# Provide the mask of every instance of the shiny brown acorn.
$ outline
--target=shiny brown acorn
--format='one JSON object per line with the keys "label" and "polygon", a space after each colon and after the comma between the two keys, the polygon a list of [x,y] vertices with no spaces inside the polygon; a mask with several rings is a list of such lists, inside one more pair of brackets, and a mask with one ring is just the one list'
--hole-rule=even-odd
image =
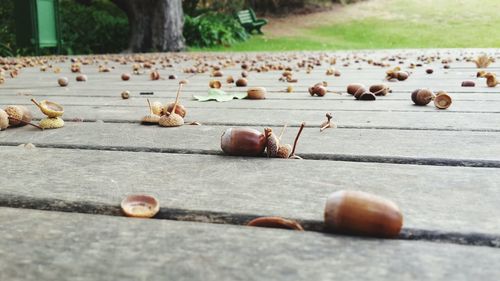
{"label": "shiny brown acorn", "polygon": [[248,128],[229,128],[222,134],[221,139],[221,148],[223,152],[229,155],[238,156],[262,156],[266,148],[267,142],[266,136],[262,133],[254,129]]}
{"label": "shiny brown acorn", "polygon": [[264,99],[266,98],[266,94],[267,92],[265,88],[261,87],[252,87],[247,90],[247,99],[255,99],[253,100],[260,99]]}
{"label": "shiny brown acorn", "polygon": [[316,96],[314,95],[321,97],[326,95],[327,91],[327,90],[323,83],[317,83],[308,89],[309,92],[311,96]]}
{"label": "shiny brown acorn", "polygon": [[384,198],[360,191],[347,191],[343,190],[332,193],[326,201],[324,217],[325,226],[328,231],[357,235],[388,238],[393,238],[398,236],[403,224],[403,216],[397,205],[391,201]]}
{"label": "shiny brown acorn", "polygon": [[412,92],[411,97],[412,101],[417,105],[424,106],[422,105],[426,105],[432,101],[434,97],[434,94],[428,89],[417,89]]}
{"label": "shiny brown acorn", "polygon": [[347,93],[353,95],[354,97],[357,93],[359,95],[363,93],[367,92],[366,88],[363,84],[357,83],[352,83],[347,86]]}
{"label": "shiny brown acorn", "polygon": [[370,92],[377,96],[384,96],[388,95],[391,91],[389,87],[385,84],[375,84],[371,86],[370,85],[369,92]]}
{"label": "shiny brown acorn", "polygon": [[302,226],[296,221],[287,219],[280,217],[274,216],[270,216],[272,217],[259,217],[254,219],[247,223],[247,226],[262,227],[274,228],[287,229],[302,231],[304,230]]}

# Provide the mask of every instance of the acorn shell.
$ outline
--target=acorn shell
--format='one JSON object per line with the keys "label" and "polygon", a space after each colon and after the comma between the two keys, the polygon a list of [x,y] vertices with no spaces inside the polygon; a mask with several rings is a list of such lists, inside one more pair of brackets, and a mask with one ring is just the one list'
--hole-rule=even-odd
{"label": "acorn shell", "polygon": [[339,191],[331,194],[326,201],[325,212],[325,223],[326,229],[330,231],[358,235],[363,235],[377,237],[393,238],[399,235],[403,222],[403,217],[401,212],[397,205],[391,201],[368,193],[357,191]]}
{"label": "acorn shell", "polygon": [[267,92],[265,88],[261,87],[252,87],[247,90],[247,99],[255,99],[253,100],[260,99],[264,99],[266,98],[266,94]]}
{"label": "acorn shell", "polygon": [[39,125],[42,129],[53,129],[60,128],[64,126],[64,120],[59,117],[55,117],[53,118],[42,118],[44,119],[40,120]]}
{"label": "acorn shell", "polygon": [[452,98],[445,92],[441,91],[436,94],[434,101],[436,108],[441,109],[446,109],[451,106],[452,102]]}
{"label": "acorn shell", "polygon": [[221,135],[221,148],[223,152],[229,155],[238,156],[262,156],[266,148],[267,142],[267,138],[263,133],[251,128],[229,128]]}
{"label": "acorn shell", "polygon": [[171,113],[170,115],[162,115],[159,121],[159,125],[165,127],[175,127],[182,126],[184,123],[184,119],[179,115],[175,113]]}
{"label": "acorn shell", "polygon": [[126,216],[140,218],[150,218],[154,216],[159,212],[160,206],[159,201],[155,197],[147,195],[130,195],[125,198],[121,203],[121,208],[123,212]]}
{"label": "acorn shell", "polygon": [[0,131],[5,129],[8,128],[9,124],[9,115],[2,109],[0,109]]}
{"label": "acorn shell", "polygon": [[62,106],[56,103],[45,100],[43,100],[37,105],[42,112],[44,114],[50,118],[60,117],[64,114],[64,110]]}
{"label": "acorn shell", "polygon": [[411,97],[412,101],[417,105],[423,106],[428,104],[429,103],[430,103],[433,98],[434,94],[430,90],[426,89],[417,89],[412,92]]}
{"label": "acorn shell", "polygon": [[141,120],[141,124],[146,125],[155,125],[159,124],[160,116],[158,115],[152,114],[144,116]]}
{"label": "acorn shell", "polygon": [[261,217],[251,220],[248,224],[247,222],[247,226],[262,227],[275,228],[286,229],[302,231],[304,230],[302,226],[297,222],[293,220],[289,220],[281,217],[273,216],[271,217]]}

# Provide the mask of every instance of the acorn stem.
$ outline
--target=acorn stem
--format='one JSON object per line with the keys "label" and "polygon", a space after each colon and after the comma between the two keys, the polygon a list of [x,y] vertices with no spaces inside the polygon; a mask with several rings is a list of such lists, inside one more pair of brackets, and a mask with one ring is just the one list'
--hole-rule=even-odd
{"label": "acorn stem", "polygon": [[153,115],[152,107],[150,101],[148,97],[147,101],[150,112],[150,115]]}
{"label": "acorn stem", "polygon": [[287,126],[287,124],[285,124],[282,129],[278,138],[279,141],[281,141],[282,136]]}
{"label": "acorn stem", "polygon": [[296,137],[294,141],[294,143],[292,151],[290,155],[293,156],[295,155],[295,152],[298,140],[305,126],[305,122],[302,122]]}
{"label": "acorn stem", "polygon": [[38,108],[42,110],[42,108],[40,104],[34,99],[32,98],[31,100]]}
{"label": "acorn stem", "polygon": [[171,112],[174,113],[175,113],[176,108],[178,103],[179,98],[181,89],[184,84],[185,83],[179,83],[179,86],[177,91],[176,98],[173,108]]}
{"label": "acorn stem", "polygon": [[327,124],[320,128],[320,132],[321,132],[330,127],[331,127],[331,123],[329,121]]}
{"label": "acorn stem", "polygon": [[25,120],[18,119],[14,117],[10,117],[10,115],[8,118],[15,121],[23,123],[29,125],[33,126],[41,130],[45,130],[43,128],[35,124],[29,122],[23,121]]}

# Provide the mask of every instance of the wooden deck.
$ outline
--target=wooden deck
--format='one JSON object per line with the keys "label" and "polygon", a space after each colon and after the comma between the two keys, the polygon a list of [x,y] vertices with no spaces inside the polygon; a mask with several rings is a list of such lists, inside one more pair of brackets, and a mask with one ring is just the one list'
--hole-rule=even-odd
{"label": "wooden deck", "polygon": [[[46,63],[61,68],[62,73],[40,72],[39,67],[23,68],[16,79],[7,78],[0,88],[0,108],[11,104],[28,106],[38,121],[43,116],[30,101],[47,99],[64,105],[66,125],[62,129],[40,131],[33,127],[10,128],[0,133],[0,158],[4,164],[0,181],[0,280],[500,280],[500,232],[500,86],[488,89],[484,78],[476,78],[477,66],[462,59],[485,52],[498,60],[486,69],[500,76],[500,50],[425,50],[321,53],[177,54],[155,54],[155,61],[168,57],[174,67],[157,66],[162,77],[176,73],[178,80],[150,81],[148,73],[132,76],[130,81],[121,81],[120,74],[132,71],[132,63],[120,64],[107,57],[111,72],[101,73],[96,70],[106,59],[100,56],[95,64],[81,66],[88,82],[76,82],[68,61],[52,60]],[[398,239],[386,240],[324,233],[322,223],[325,200],[330,193],[341,189],[366,191],[392,200],[398,204],[404,214],[404,227]],[[239,76],[241,62],[280,64],[296,69],[297,62],[308,58],[321,58],[322,64],[307,74],[304,69],[294,70],[294,93],[283,92],[288,83],[278,81],[283,71],[249,72],[249,86],[262,86],[268,90],[267,100],[235,100],[228,102],[197,102],[192,94],[206,94],[211,73],[187,74],[182,71],[200,61],[210,66],[230,59],[236,63],[223,68],[223,91],[246,92],[246,88],[230,87],[225,82],[226,75]],[[286,122],[289,126],[282,139],[291,144],[299,126],[305,120],[306,125],[296,151],[305,160],[289,160],[225,156],[220,149],[220,136],[226,128],[244,126],[279,130]],[[185,122],[198,121],[202,126],[186,125],[176,128],[140,125],[139,120],[148,113],[146,98],[164,103],[174,100],[179,79],[188,78],[180,101],[188,110]],[[387,83],[394,92],[375,101],[358,101],[344,92],[349,83],[374,84],[384,82],[386,68],[367,64],[366,59],[377,61],[398,56],[396,61],[383,60],[412,73],[407,81]],[[144,193],[156,196],[161,204],[160,214],[151,220],[124,218],[118,206],[123,198],[132,193]],[[454,101],[448,110],[438,110],[431,104],[423,107],[413,105],[409,93],[418,88],[447,91]],[[301,221],[306,232],[246,227],[247,221],[259,216],[281,216]],[[344,93],[311,98],[306,88],[325,80],[330,90]],[[326,112],[332,112],[338,128],[318,131]],[[409,65],[423,55],[441,58],[410,70]],[[336,57],[340,77],[326,76],[331,57]],[[58,87],[57,77],[69,77],[69,87]],[[476,87],[460,87],[463,80],[475,80]],[[131,91],[131,98],[123,101],[119,94],[125,90]],[[441,59],[452,59],[449,69],[444,69]],[[34,143],[35,149],[19,148],[19,144]],[[433,68],[434,74],[425,74],[427,68]],[[155,92],[146,97],[139,92]]]}

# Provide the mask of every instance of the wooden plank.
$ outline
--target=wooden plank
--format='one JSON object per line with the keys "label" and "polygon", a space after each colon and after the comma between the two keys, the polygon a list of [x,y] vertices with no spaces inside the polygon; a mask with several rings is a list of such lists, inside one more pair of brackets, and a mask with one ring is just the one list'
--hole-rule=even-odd
{"label": "wooden plank", "polygon": [[1,253],[0,278],[4,280],[116,280],[219,280],[223,279],[238,280],[355,280],[362,276],[369,280],[410,280],[421,279],[444,280],[494,280],[500,278],[500,271],[495,263],[500,257],[499,250],[485,247],[472,247],[432,243],[361,239],[282,230],[154,220],[143,220],[126,218],[0,208]]}
{"label": "wooden plank", "polygon": [[[333,121],[341,128],[381,128],[404,129],[445,130],[500,131],[500,114],[492,113],[449,113],[438,110],[426,112],[358,111],[331,111],[334,115]],[[281,126],[286,123],[292,126],[296,126],[304,120],[309,126],[318,127],[325,119],[326,111],[277,109],[271,110],[227,108],[222,110],[207,108],[188,108],[188,114],[185,122],[197,121],[207,125],[264,126]],[[100,120],[107,122],[131,122],[138,123],[142,117],[148,113],[146,106],[97,106],[65,106],[65,113],[63,117],[66,121],[79,120],[93,121]],[[38,110],[29,105],[36,120],[44,117]]]}
{"label": "wooden plank", "polygon": [[[379,195],[395,201],[400,207],[404,215],[404,228],[410,228],[467,233],[487,233],[500,235],[500,219],[497,215],[500,202],[499,191],[500,169],[401,165],[347,162],[274,160],[267,159],[132,152],[53,149],[38,148],[34,150],[0,147],[0,159],[9,159],[3,170],[4,177],[0,177],[0,196],[5,203],[11,197],[22,196],[37,199],[92,202],[116,207],[126,195],[133,193],[144,193],[156,196],[164,208],[176,208],[197,211],[212,211],[235,214],[274,215],[305,220],[323,221],[323,211],[326,198],[330,193],[340,190],[359,190]],[[6,206],[20,207],[15,199]]]}
{"label": "wooden plank", "polygon": [[[310,159],[344,159],[339,157],[348,156],[354,161],[385,161],[403,163],[413,163],[445,165],[475,165],[497,166],[500,159],[500,144],[497,140],[499,136],[499,132],[445,131],[401,130],[379,129],[375,130],[357,129],[330,129],[321,133],[318,128],[306,128],[298,145],[297,154]],[[32,127],[23,127],[0,132],[0,144],[34,143],[48,146],[90,147],[111,149],[156,150],[178,152],[220,154],[220,136],[229,127],[221,126],[186,126],[171,128],[122,123],[84,122],[67,123],[63,129],[40,131]],[[298,129],[287,129],[282,140],[286,143],[292,143]],[[277,133],[281,128],[274,128]],[[260,132],[263,128],[256,127]],[[480,161],[493,161],[483,163]]]}

